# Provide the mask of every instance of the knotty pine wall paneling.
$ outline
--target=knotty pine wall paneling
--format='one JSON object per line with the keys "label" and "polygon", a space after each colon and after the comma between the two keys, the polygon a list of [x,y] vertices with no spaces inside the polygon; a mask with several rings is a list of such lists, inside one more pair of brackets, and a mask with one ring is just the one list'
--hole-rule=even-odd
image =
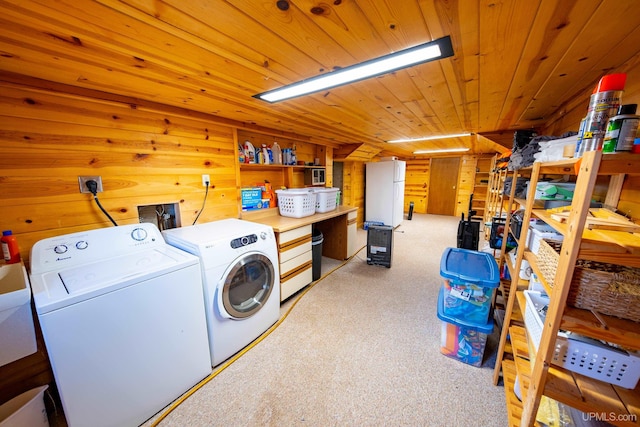
{"label": "knotty pine wall paneling", "polygon": [[426,213],[429,191],[429,181],[430,159],[425,157],[425,159],[407,160],[406,165],[404,204],[404,211],[408,213],[411,201],[414,203],[414,213]]}
{"label": "knotty pine wall paneling", "polygon": [[0,203],[1,207],[0,228],[12,230],[18,240],[22,257],[27,261],[32,244],[43,238],[112,225],[96,205],[91,195],[79,192],[78,176],[101,176],[105,192],[97,194],[101,203],[118,224],[139,223],[137,207],[143,205],[178,203],[182,226],[191,224],[201,208],[205,194],[201,174],[210,174],[211,182],[205,207],[198,221],[205,222],[239,215],[239,204],[236,178],[237,154],[232,127],[218,124],[202,115],[170,107],[166,109],[144,107],[131,103],[109,101],[0,82]]}

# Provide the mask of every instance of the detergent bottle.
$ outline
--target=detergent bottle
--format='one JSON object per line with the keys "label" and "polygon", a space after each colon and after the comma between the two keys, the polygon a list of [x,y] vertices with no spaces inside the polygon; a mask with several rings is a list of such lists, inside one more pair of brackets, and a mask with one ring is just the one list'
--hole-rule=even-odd
{"label": "detergent bottle", "polygon": [[255,148],[250,141],[248,141],[248,140],[244,142],[245,162],[246,163],[256,163],[256,155]]}
{"label": "detergent bottle", "polygon": [[262,155],[264,160],[263,163],[266,164],[270,164],[270,159],[267,145],[266,144],[262,144]]}
{"label": "detergent bottle", "polygon": [[281,164],[283,163],[282,158],[282,151],[278,143],[274,142],[271,149],[273,157],[273,163],[276,164]]}

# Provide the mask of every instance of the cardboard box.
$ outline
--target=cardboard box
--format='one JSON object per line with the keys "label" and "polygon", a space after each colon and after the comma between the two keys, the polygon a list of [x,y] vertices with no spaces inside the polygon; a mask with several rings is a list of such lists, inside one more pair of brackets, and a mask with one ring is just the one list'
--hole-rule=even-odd
{"label": "cardboard box", "polygon": [[263,208],[262,191],[262,187],[250,187],[241,189],[241,194],[242,210],[245,211],[261,209]]}

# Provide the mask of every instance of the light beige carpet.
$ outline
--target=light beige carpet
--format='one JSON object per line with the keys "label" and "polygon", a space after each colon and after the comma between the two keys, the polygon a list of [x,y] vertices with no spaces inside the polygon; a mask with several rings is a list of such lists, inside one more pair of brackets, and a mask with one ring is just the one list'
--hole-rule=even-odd
{"label": "light beige carpet", "polygon": [[[441,322],[436,316],[437,295],[442,284],[439,265],[442,252],[448,246],[455,247],[458,218],[414,213],[412,221],[406,220],[394,233],[392,268],[366,265],[366,247],[342,267],[323,277],[295,304],[296,294],[282,306],[284,312],[294,305],[288,317],[274,331],[187,399],[161,421],[160,426],[445,426],[507,426],[504,389],[493,385],[492,377],[498,331],[489,337],[483,367],[477,368],[440,354]],[[323,273],[339,264],[325,259]],[[366,244],[366,231],[358,230],[361,246]]]}

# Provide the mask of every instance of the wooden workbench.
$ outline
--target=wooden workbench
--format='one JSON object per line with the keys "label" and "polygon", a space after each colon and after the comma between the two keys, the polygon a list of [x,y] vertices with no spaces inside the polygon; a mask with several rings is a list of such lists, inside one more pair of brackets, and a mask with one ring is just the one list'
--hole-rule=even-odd
{"label": "wooden workbench", "polygon": [[271,226],[276,233],[281,233],[311,224],[323,233],[323,256],[340,260],[348,259],[352,254],[355,243],[349,239],[355,239],[355,235],[350,237],[349,226],[354,231],[356,227],[357,215],[348,215],[357,211],[357,207],[340,205],[334,210],[324,213],[317,213],[313,215],[301,218],[286,217],[279,215],[278,208],[242,212],[241,219],[259,223]]}

